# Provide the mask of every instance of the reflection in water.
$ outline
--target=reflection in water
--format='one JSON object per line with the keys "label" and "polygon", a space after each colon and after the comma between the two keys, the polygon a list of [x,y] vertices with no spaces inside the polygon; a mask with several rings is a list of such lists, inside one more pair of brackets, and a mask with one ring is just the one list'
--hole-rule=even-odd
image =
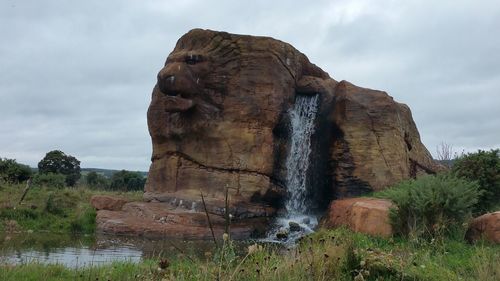
{"label": "reflection in water", "polygon": [[44,251],[19,249],[14,252],[16,253],[1,253],[4,255],[4,262],[11,264],[21,264],[33,262],[56,264],[60,264],[74,268],[99,265],[116,261],[122,261],[137,262],[141,260],[142,256],[142,252],[137,249],[126,247],[117,247],[106,249],[99,249],[81,248],[68,247],[64,248],[55,248]]}
{"label": "reflection in water", "polygon": [[[96,266],[117,261],[138,262],[144,259],[161,257],[174,258],[187,255],[192,257],[205,258],[205,253],[214,251],[213,242],[208,240],[188,241],[161,239],[154,240],[137,237],[121,237],[105,235],[93,236],[74,236],[50,234],[23,234],[15,236],[0,237],[0,264],[22,264],[32,262],[52,264],[60,264],[74,268],[90,266]],[[236,247],[241,251],[252,241],[236,242]]]}

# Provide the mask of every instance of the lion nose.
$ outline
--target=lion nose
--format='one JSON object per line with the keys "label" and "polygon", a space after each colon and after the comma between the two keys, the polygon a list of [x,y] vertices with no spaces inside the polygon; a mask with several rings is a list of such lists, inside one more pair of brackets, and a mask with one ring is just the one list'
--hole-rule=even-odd
{"label": "lion nose", "polygon": [[164,67],[158,74],[157,78],[157,82],[161,92],[162,92],[168,95],[176,95],[175,93],[176,77],[170,70],[170,68]]}

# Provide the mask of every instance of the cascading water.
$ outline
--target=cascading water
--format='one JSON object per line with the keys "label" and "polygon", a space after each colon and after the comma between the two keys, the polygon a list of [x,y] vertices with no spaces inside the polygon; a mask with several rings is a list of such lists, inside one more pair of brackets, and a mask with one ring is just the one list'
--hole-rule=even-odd
{"label": "cascading water", "polygon": [[314,228],[317,224],[317,218],[308,213],[307,207],[307,174],[310,162],[311,146],[311,137],[314,131],[316,115],[318,108],[319,95],[309,96],[297,95],[295,105],[289,113],[291,126],[291,140],[289,154],[286,161],[286,168],[287,172],[286,185],[288,192],[288,197],[285,203],[286,215],[277,219],[276,226],[268,235],[267,241],[276,241],[288,243],[293,243],[298,238],[313,231]]}

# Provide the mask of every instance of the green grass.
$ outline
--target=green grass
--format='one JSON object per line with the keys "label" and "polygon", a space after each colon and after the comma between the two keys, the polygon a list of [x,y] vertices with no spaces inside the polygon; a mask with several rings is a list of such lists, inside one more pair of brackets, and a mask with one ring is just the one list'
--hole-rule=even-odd
{"label": "green grass", "polygon": [[[174,258],[169,258],[166,268],[158,271],[159,259],[152,259],[136,264],[128,262],[118,262],[107,265],[73,269],[58,265],[47,265],[36,263],[30,263],[14,266],[2,265],[0,257],[0,280],[218,280],[354,280],[416,280],[500,280],[500,246],[482,242],[475,245],[466,244],[459,235],[451,239],[448,235],[442,239],[410,239],[403,236],[389,239],[376,238],[342,229],[332,230],[321,230],[303,239],[295,249],[289,250],[271,245],[254,246],[249,252],[237,250],[231,241],[226,242],[223,249],[215,249],[202,255],[192,255],[180,254]],[[34,188],[29,191],[22,205],[17,205],[25,186],[1,184],[0,189],[0,234],[25,231],[59,233],[93,233],[95,228],[95,212],[89,204],[90,197],[95,194],[119,194],[115,192],[96,191],[81,187],[61,189],[49,188]],[[134,200],[140,200],[142,192],[121,193],[121,195]],[[47,234],[47,241],[40,242],[42,246],[49,243],[54,234]],[[24,242],[28,244],[35,244],[26,238]]]}
{"label": "green grass", "polygon": [[120,195],[133,200],[140,200],[142,197],[142,192],[109,192],[92,190],[86,187],[66,188],[61,189],[46,187],[31,187],[21,205],[18,204],[24,189],[24,185],[20,185],[0,183],[0,232],[21,232],[25,231],[42,232],[69,233],[94,233],[95,229],[95,217],[96,213],[90,204],[90,199],[92,195],[99,194],[109,194]]}
{"label": "green grass", "polygon": [[438,242],[410,242],[404,238],[392,239],[374,238],[363,234],[355,233],[345,229],[321,230],[303,239],[295,249],[288,250],[270,245],[255,247],[250,251],[238,254],[230,241],[225,243],[224,249],[207,253],[204,258],[179,254],[178,258],[171,258],[164,270],[158,270],[159,260],[147,260],[137,264],[126,262],[120,262],[107,265],[87,268],[71,269],[56,265],[45,265],[33,263],[17,266],[0,266],[0,280],[218,280],[352,280],[357,276],[358,280],[499,280],[500,272],[500,246],[485,244],[470,245],[458,240],[446,240]]}

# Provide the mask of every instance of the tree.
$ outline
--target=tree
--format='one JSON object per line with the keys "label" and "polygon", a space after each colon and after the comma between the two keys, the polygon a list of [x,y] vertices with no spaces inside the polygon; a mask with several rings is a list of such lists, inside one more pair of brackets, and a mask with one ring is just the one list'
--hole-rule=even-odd
{"label": "tree", "polygon": [[47,153],[45,157],[38,163],[38,168],[40,173],[57,173],[62,174],[66,177],[65,181],[68,186],[74,186],[81,175],[80,172],[80,161],[71,155],[67,155],[63,152],[58,150],[54,150]]}
{"label": "tree", "polygon": [[92,171],[88,173],[85,178],[87,185],[91,186],[89,187],[105,189],[108,187],[109,187],[109,179],[104,176],[94,171]]}
{"label": "tree", "polygon": [[131,191],[132,190],[143,190],[146,180],[141,173],[137,172],[133,172],[125,170],[123,170],[113,174],[111,181],[111,189]]}
{"label": "tree", "polygon": [[436,147],[437,159],[438,160],[444,165],[451,169],[452,168],[454,159],[458,158],[459,156],[457,152],[455,152],[453,146],[445,142],[443,142]]}
{"label": "tree", "polygon": [[0,179],[12,183],[19,183],[28,180],[32,174],[32,169],[28,166],[23,164],[17,163],[15,159],[0,158]]}

